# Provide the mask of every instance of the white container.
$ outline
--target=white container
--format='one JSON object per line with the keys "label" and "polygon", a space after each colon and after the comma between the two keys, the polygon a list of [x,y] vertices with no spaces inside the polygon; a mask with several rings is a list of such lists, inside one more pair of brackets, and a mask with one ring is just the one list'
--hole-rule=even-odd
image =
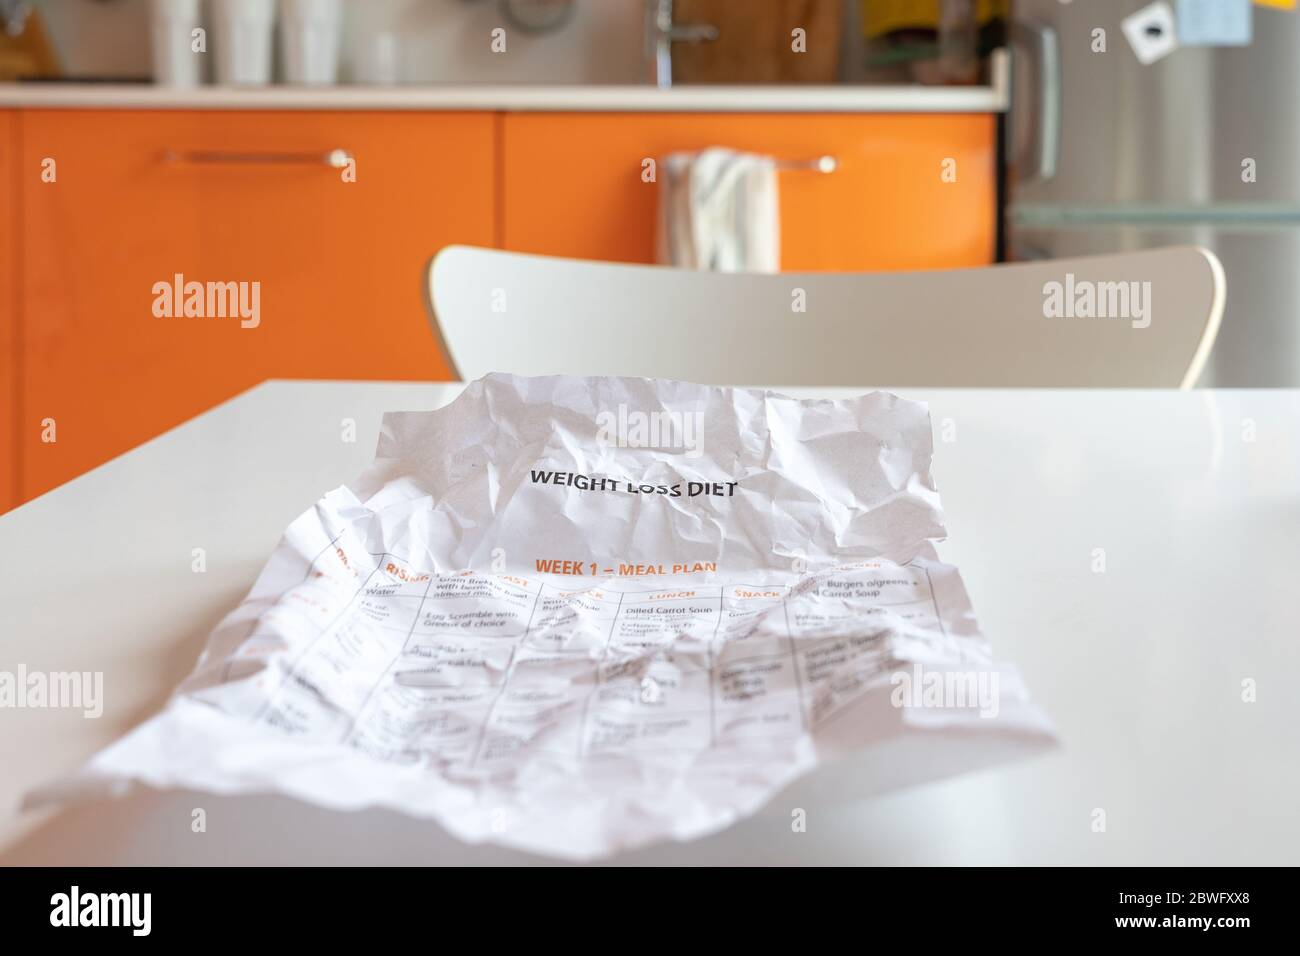
{"label": "white container", "polygon": [[194,87],[200,83],[204,53],[193,50],[194,31],[201,27],[200,0],[151,0],[150,8],[153,73],[155,83],[175,87]]}
{"label": "white container", "polygon": [[336,82],[339,53],[342,13],[340,0],[281,0],[280,33],[281,45],[286,81],[291,84],[310,85],[329,85]]}
{"label": "white container", "polygon": [[271,82],[274,22],[276,7],[275,0],[209,0],[214,32],[212,48],[216,58],[216,76],[219,83],[227,85],[267,85]]}
{"label": "white container", "polygon": [[378,31],[370,34],[362,39],[360,54],[355,65],[355,79],[361,84],[377,86],[396,86],[400,80],[400,63],[398,38],[396,34],[386,31]]}

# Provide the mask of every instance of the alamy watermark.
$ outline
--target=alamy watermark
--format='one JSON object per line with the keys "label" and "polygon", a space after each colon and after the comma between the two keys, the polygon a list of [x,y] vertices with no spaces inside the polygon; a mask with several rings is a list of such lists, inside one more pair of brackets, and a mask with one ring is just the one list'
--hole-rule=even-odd
{"label": "alamy watermark", "polygon": [[130,927],[134,936],[149,936],[151,931],[151,892],[105,893],[82,892],[79,886],[73,885],[68,893],[56,893],[51,898],[50,925],[54,927]]}
{"label": "alamy watermark", "polygon": [[596,441],[601,445],[626,448],[648,448],[672,451],[684,451],[685,457],[695,459],[702,456],[703,412],[662,411],[646,412],[631,409],[625,404],[619,404],[616,411],[604,410],[597,414],[596,422],[599,427]]}
{"label": "alamy watermark", "polygon": [[81,709],[85,718],[96,719],[103,714],[103,672],[53,672],[29,671],[24,664],[19,664],[16,671],[0,670],[0,708],[27,709]]}
{"label": "alamy watermark", "polygon": [[1044,298],[1043,315],[1048,318],[1077,318],[1128,319],[1134,329],[1145,329],[1151,325],[1152,290],[1150,281],[1114,281],[1096,282],[1089,280],[1076,280],[1074,273],[1067,273],[1064,282],[1052,281],[1045,283],[1042,290]]}
{"label": "alamy watermark", "polygon": [[257,281],[187,281],[182,273],[175,273],[171,281],[156,281],[151,288],[154,298],[152,310],[154,316],[160,318],[214,318],[239,317],[241,328],[250,329],[260,326],[260,301],[261,283]]}
{"label": "alamy watermark", "polygon": [[964,709],[977,710],[981,718],[994,719],[1000,711],[999,692],[1000,688],[999,673],[994,670],[965,671],[923,669],[920,663],[914,663],[911,671],[899,670],[891,674],[891,703],[895,708],[942,709]]}

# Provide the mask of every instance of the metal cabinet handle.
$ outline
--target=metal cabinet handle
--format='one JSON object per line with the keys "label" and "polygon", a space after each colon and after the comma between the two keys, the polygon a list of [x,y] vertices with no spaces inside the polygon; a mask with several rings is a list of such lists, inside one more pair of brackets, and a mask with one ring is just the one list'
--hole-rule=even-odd
{"label": "metal cabinet handle", "polygon": [[822,155],[808,160],[782,160],[777,162],[777,168],[782,171],[812,171],[824,174],[834,173],[838,168],[838,159],[831,155]]}
{"label": "metal cabinet handle", "polygon": [[167,162],[180,163],[232,165],[320,165],[335,169],[345,168],[353,159],[352,153],[340,148],[323,153],[313,152],[270,152],[196,151],[166,150],[163,157]]}

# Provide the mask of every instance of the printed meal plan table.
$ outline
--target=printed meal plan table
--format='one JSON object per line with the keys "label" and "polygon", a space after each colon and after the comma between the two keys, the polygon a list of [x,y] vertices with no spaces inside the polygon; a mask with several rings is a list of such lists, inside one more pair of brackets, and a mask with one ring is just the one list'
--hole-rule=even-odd
{"label": "printed meal plan table", "polygon": [[[1152,392],[902,390],[903,397],[929,401],[936,435],[934,469],[952,537],[940,555],[961,568],[983,630],[1001,659],[1014,660],[1062,738],[1059,751],[1021,763],[873,798],[852,766],[816,771],[750,820],[695,842],[654,846],[614,858],[616,862],[673,863],[1294,863],[1300,847],[1293,797],[1300,782],[1300,705],[1291,691],[1300,675],[1293,582],[1300,558],[1300,393],[1292,391]],[[286,525],[324,491],[351,480],[369,464],[383,411],[439,407],[459,392],[459,385],[270,382],[0,518],[4,615],[0,671],[103,673],[103,715],[96,719],[70,709],[0,708],[0,863],[529,862],[540,858],[498,847],[466,847],[431,824],[388,811],[333,812],[282,797],[221,797],[209,793],[151,792],[45,813],[14,813],[21,794],[68,771],[156,711],[192,667],[207,633],[243,596]],[[787,390],[798,397],[855,395],[864,389]],[[205,833],[190,828],[195,809],[205,812]],[[1251,813],[1238,812],[1241,792],[1250,792]],[[638,578],[629,591],[654,591]]]}
{"label": "printed meal plan table", "polygon": [[[297,734],[337,733],[344,742],[385,760],[395,756],[433,699],[443,695],[471,711],[474,720],[460,723],[441,713],[442,727],[431,735],[434,758],[476,767],[506,760],[519,741],[515,726],[549,727],[557,710],[571,705],[580,716],[545,737],[540,747],[586,758],[625,747],[682,748],[688,753],[716,743],[719,737],[752,733],[798,735],[806,724],[828,720],[837,710],[834,694],[814,704],[805,689],[827,677],[833,665],[851,662],[867,675],[888,675],[891,662],[887,645],[871,634],[797,642],[791,632],[814,623],[786,585],[694,585],[687,588],[649,589],[636,585],[577,590],[517,576],[470,573],[391,575],[401,571],[386,554],[365,554],[373,563],[347,603],[357,616],[374,622],[390,636],[391,661],[364,661],[364,636],[343,625],[322,630],[284,676],[272,697],[247,709],[246,718]],[[887,592],[871,602],[927,629],[939,629],[940,620],[927,569],[871,563],[857,581],[847,574],[831,576],[829,584]],[[611,683],[633,662],[618,651],[638,653],[684,636],[699,642],[697,655],[676,651],[672,671],[661,676],[653,672],[632,685]],[[605,699],[615,704],[630,693],[648,702],[668,691],[694,691],[686,705],[665,706],[640,735],[629,736],[634,724],[600,715]],[[368,663],[386,677],[357,695],[355,720],[323,699],[318,687],[346,667],[366,671]],[[775,633],[745,637],[766,615],[776,623]],[[495,600],[502,613],[468,610],[479,597]],[[471,622],[453,620],[457,603],[464,602]],[[719,656],[712,651],[716,638],[729,640]],[[506,675],[499,685],[485,677],[493,671]],[[554,672],[572,679],[556,682]]]}

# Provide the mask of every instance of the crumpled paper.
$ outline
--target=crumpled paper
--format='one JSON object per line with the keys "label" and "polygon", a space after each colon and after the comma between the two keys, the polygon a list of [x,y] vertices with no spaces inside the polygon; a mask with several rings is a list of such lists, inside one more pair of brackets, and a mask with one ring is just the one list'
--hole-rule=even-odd
{"label": "crumpled paper", "polygon": [[932,543],[945,532],[930,468],[932,435],[926,406],[879,392],[846,401],[799,401],[770,392],[625,378],[523,377],[494,374],[472,383],[443,410],[386,414],[375,463],[356,483],[331,491],[291,525],[246,599],[215,629],[197,666],[163,711],[96,756],[79,772],[30,796],[33,804],[122,788],[127,781],[232,794],[275,791],[339,810],[382,806],[433,819],[466,842],[488,841],[570,859],[591,859],[658,840],[698,838],[754,813],[784,788],[824,763],[851,783],[845,797],[884,790],[1033,753],[1053,744],[1052,730],[1014,670],[992,659],[956,569],[939,561]]}

